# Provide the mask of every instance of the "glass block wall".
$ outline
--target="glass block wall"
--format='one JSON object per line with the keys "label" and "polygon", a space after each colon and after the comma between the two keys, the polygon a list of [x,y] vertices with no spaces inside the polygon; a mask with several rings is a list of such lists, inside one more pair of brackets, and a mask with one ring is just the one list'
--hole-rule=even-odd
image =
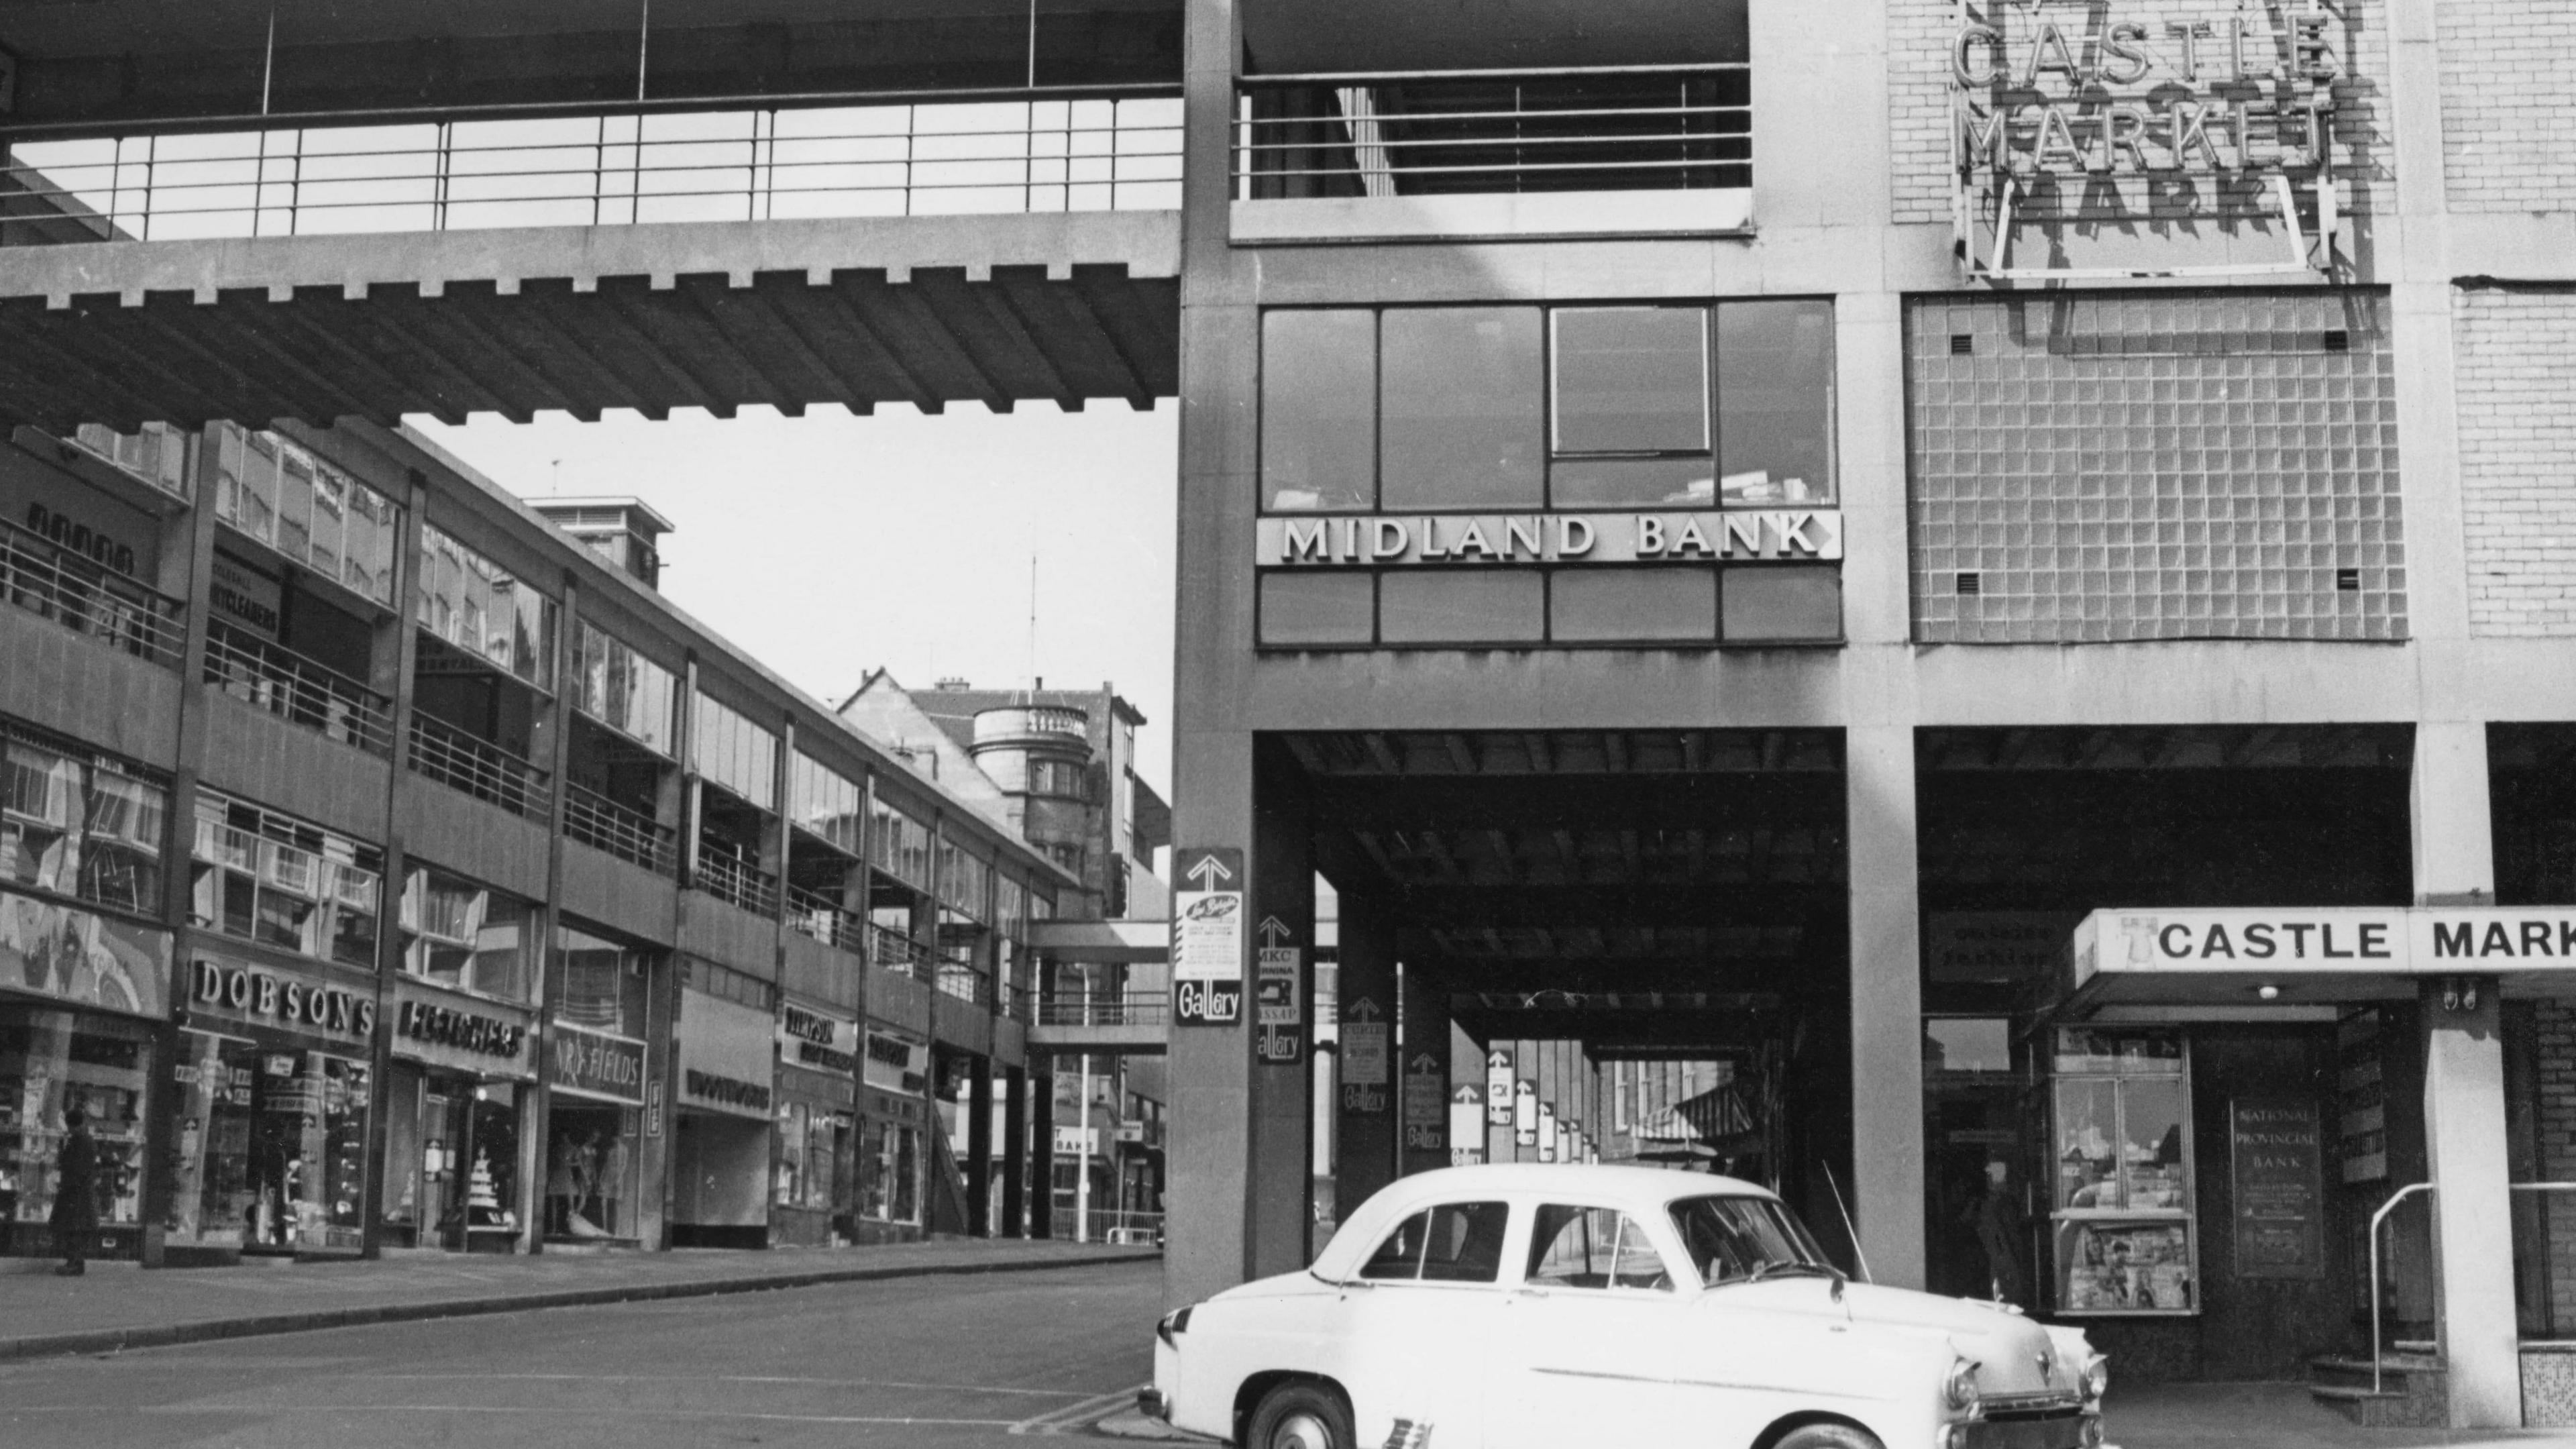
{"label": "glass block wall", "polygon": [[2407,630],[2391,352],[2379,294],[2308,291],[1920,298],[1909,310],[1907,339],[1912,587],[1916,639],[1944,643],[2082,642],[2193,638],[2398,640]]}

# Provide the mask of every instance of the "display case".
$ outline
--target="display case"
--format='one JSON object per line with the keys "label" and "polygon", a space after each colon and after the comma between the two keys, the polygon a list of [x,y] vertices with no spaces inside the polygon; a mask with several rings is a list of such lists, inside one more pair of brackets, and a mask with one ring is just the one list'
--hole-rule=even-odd
{"label": "display case", "polygon": [[2065,1315],[2181,1315],[2200,1310],[2188,1047],[2178,1030],[2166,1028],[2107,1030],[2063,1026],[2054,1032],[2049,1101],[2050,1199],[2055,1307]]}

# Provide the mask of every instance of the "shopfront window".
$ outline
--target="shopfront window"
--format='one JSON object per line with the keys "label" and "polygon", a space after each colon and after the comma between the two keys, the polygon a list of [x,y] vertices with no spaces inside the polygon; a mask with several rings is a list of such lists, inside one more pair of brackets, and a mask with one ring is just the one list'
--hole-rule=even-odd
{"label": "shopfront window", "polygon": [[111,908],[150,914],[160,910],[162,845],[167,823],[168,791],[161,782],[111,760],[51,748],[14,736],[0,744],[0,880],[71,895]]}
{"label": "shopfront window", "polygon": [[2063,1027],[2055,1033],[2052,1090],[2052,1207],[2059,1310],[2070,1314],[2152,1314],[2197,1312],[2196,1218],[2191,1179],[2189,1076],[2184,1042],[2171,1030],[2108,1031]]}
{"label": "shopfront window", "polygon": [[193,838],[191,924],[365,971],[374,969],[382,855],[371,846],[266,809],[200,789]]}
{"label": "shopfront window", "polygon": [[778,1206],[817,1211],[846,1210],[849,1199],[856,1118],[852,1113],[818,1104],[790,1100],[781,1107],[778,1128],[778,1159],[774,1200]]}
{"label": "shopfront window", "polygon": [[353,1251],[361,1247],[364,1156],[370,1087],[369,1067],[363,1062],[315,1051],[276,1049],[251,1040],[190,1030],[181,1032],[172,1208],[167,1226],[174,1241],[231,1245],[254,1251]]}
{"label": "shopfront window", "polygon": [[49,1224],[56,1200],[56,1166],[67,1131],[63,1112],[76,1107],[86,1115],[98,1152],[95,1208],[101,1229],[131,1229],[139,1224],[144,1157],[143,1129],[152,1064],[151,1047],[142,1026],[54,1009],[0,1009],[0,1253],[44,1253],[53,1247]]}
{"label": "shopfront window", "polygon": [[552,1108],[546,1162],[544,1231],[548,1237],[563,1240],[632,1239],[639,1235],[637,1177],[640,1160],[639,1112],[633,1107],[557,1098]]}
{"label": "shopfront window", "polygon": [[308,450],[271,432],[250,432],[226,423],[213,428],[217,449],[216,516],[237,531],[277,550],[291,561],[380,605],[391,605],[402,538],[402,508],[394,500]]}
{"label": "shopfront window", "polygon": [[872,1124],[872,1147],[863,1212],[868,1217],[893,1223],[916,1224],[920,1221],[919,1182],[921,1135],[918,1127],[908,1123],[880,1122]]}
{"label": "shopfront window", "polygon": [[675,704],[681,683],[676,675],[601,628],[577,617],[574,621],[578,673],[574,693],[576,707],[589,718],[667,758],[674,755]]}
{"label": "shopfront window", "polygon": [[659,953],[584,931],[568,924],[556,927],[558,978],[553,1014],[559,1020],[587,1029],[641,1041],[646,1038],[651,967]]}
{"label": "shopfront window", "polygon": [[799,750],[791,755],[789,809],[791,822],[854,858],[862,854],[862,828],[864,821],[864,792],[857,782]]}
{"label": "shopfront window", "polygon": [[383,1220],[392,1227],[410,1230],[412,1244],[461,1251],[493,1247],[518,1235],[520,1087],[514,1083],[481,1081],[451,1073],[422,1070],[397,1061],[388,1095]]}
{"label": "shopfront window", "polygon": [[434,525],[424,525],[419,600],[419,623],[432,634],[499,667],[504,672],[539,689],[551,691],[556,603]]}
{"label": "shopfront window", "polygon": [[401,917],[404,935],[403,970],[440,984],[506,1000],[524,1001],[528,991],[527,950],[532,908],[525,903],[429,866],[407,872]]}
{"label": "shopfront window", "polygon": [[779,745],[778,735],[709,695],[694,696],[692,749],[697,770],[706,780],[762,810],[774,811],[777,804],[776,769]]}

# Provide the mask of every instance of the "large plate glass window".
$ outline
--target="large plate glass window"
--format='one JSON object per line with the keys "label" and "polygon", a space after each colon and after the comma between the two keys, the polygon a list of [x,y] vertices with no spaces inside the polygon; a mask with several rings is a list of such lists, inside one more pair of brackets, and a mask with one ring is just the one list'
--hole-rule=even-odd
{"label": "large plate glass window", "polygon": [[375,847],[202,787],[197,796],[192,852],[191,925],[361,970],[374,970],[382,857]]}
{"label": "large plate glass window", "polygon": [[115,761],[14,738],[0,739],[0,881],[66,894],[115,909],[156,914],[160,908],[161,859],[168,805],[167,786]]}
{"label": "large plate glass window", "polygon": [[2182,1035],[2170,1029],[2103,1030],[2060,1027],[2055,1033],[2051,1109],[2051,1208],[2057,1309],[2069,1315],[2189,1314],[2199,1310],[2188,1053]]}

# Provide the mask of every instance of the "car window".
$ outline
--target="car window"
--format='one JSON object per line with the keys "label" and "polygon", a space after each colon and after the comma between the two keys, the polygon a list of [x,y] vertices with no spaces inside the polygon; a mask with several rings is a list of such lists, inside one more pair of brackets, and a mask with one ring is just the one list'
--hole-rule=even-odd
{"label": "car window", "polygon": [[1686,1252],[1703,1283],[1709,1286],[1759,1277],[1771,1272],[1825,1267],[1825,1259],[1799,1222],[1785,1207],[1771,1199],[1737,1195],[1685,1199],[1674,1203],[1669,1212]]}
{"label": "car window", "polygon": [[1508,1206],[1501,1202],[1470,1202],[1440,1205],[1407,1218],[1389,1233],[1358,1271],[1362,1279],[1489,1283],[1498,1279]]}
{"label": "car window", "polygon": [[1533,1284],[1579,1288],[1631,1288],[1669,1290],[1672,1284],[1658,1251],[1642,1228],[1633,1220],[1613,1209],[1549,1204],[1540,1208],[1534,1223],[1526,1280]]}

